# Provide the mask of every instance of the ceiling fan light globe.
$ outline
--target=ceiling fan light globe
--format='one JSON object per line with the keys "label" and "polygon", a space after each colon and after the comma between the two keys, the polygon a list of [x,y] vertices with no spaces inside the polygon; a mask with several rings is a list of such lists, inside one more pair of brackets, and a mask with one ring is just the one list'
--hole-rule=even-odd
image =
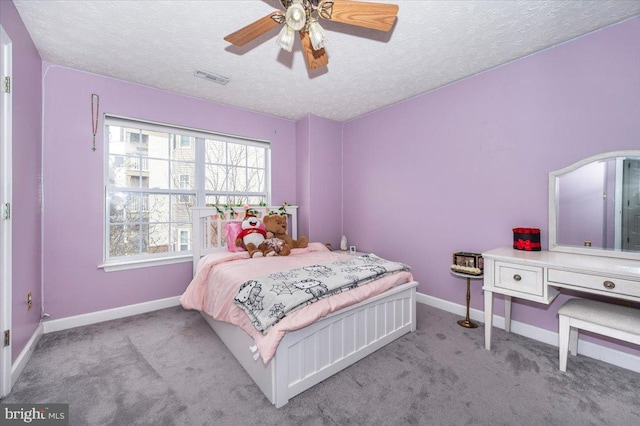
{"label": "ceiling fan light globe", "polygon": [[305,9],[303,5],[299,3],[294,3],[287,9],[285,17],[286,25],[294,31],[298,31],[302,29],[305,25],[306,21],[306,13]]}
{"label": "ceiling fan light globe", "polygon": [[276,44],[283,49],[291,53],[294,42],[295,31],[291,29],[288,25],[284,25],[284,26],[278,35],[276,39]]}
{"label": "ceiling fan light globe", "polygon": [[313,21],[309,26],[309,37],[311,41],[312,46],[314,50],[319,50],[324,48],[324,44],[329,40],[325,31],[317,21]]}

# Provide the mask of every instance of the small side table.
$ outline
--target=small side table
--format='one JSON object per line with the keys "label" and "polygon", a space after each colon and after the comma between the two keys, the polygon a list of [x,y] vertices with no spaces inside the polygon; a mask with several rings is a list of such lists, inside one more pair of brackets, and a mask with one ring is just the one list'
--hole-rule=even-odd
{"label": "small side table", "polygon": [[470,298],[471,300],[470,291],[470,284],[471,280],[476,280],[483,279],[483,275],[473,275],[450,271],[452,275],[463,278],[466,278],[467,282],[466,297],[466,315],[465,319],[459,320],[456,322],[461,326],[467,328],[477,328],[478,324],[470,320]]}

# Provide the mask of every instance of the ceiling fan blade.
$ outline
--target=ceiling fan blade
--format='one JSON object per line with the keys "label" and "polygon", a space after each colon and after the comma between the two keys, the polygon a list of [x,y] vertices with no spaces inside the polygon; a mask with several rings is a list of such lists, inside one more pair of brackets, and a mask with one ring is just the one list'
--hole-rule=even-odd
{"label": "ceiling fan blade", "polygon": [[323,18],[342,23],[384,31],[389,31],[393,25],[397,15],[399,7],[395,4],[391,4],[342,0],[334,0],[332,7],[327,3],[327,9],[330,9],[329,18],[326,13],[322,13],[322,2],[320,5],[320,11],[319,15]]}
{"label": "ceiling fan blade", "polygon": [[326,53],[324,48],[318,50],[314,50],[309,36],[308,32],[300,31],[300,37],[302,42],[303,50],[307,66],[311,70],[313,70],[328,65],[328,57]]}
{"label": "ceiling fan blade", "polygon": [[282,12],[276,11],[246,26],[235,32],[224,37],[225,40],[237,46],[242,46],[264,34],[280,24],[273,19],[273,17],[278,15],[282,16]]}

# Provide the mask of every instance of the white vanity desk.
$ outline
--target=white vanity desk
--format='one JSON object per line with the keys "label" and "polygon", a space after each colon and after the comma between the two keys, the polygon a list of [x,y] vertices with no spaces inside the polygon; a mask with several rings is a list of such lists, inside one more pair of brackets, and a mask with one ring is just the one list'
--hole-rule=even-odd
{"label": "white vanity desk", "polygon": [[559,293],[559,288],[565,288],[585,293],[601,295],[632,301],[640,302],[640,261],[636,260],[567,253],[552,251],[520,251],[507,246],[482,253],[484,260],[484,287],[485,347],[490,351],[493,313],[493,293],[503,294],[505,301],[505,331],[510,332],[511,298],[515,297],[546,304],[550,304]]}

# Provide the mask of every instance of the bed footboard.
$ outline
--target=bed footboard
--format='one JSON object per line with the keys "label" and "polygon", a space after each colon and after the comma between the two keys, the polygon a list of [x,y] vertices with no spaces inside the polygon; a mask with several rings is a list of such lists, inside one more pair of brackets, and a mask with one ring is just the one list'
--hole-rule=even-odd
{"label": "bed footboard", "polygon": [[393,288],[380,295],[334,313],[302,329],[286,334],[279,345],[276,354],[266,366],[260,358],[255,361],[249,347],[254,344],[253,339],[238,327],[215,320],[203,312],[203,316],[271,403],[279,408],[287,404],[290,399],[335,374],[407,333],[416,330],[416,288],[418,283],[414,281]]}
{"label": "bed footboard", "polygon": [[289,333],[283,339],[272,362],[275,362],[275,399],[274,404],[278,408],[286,404],[289,399],[342,370],[405,334],[415,330],[415,289],[418,282],[412,282],[394,288],[378,296],[328,316],[306,328]]}

